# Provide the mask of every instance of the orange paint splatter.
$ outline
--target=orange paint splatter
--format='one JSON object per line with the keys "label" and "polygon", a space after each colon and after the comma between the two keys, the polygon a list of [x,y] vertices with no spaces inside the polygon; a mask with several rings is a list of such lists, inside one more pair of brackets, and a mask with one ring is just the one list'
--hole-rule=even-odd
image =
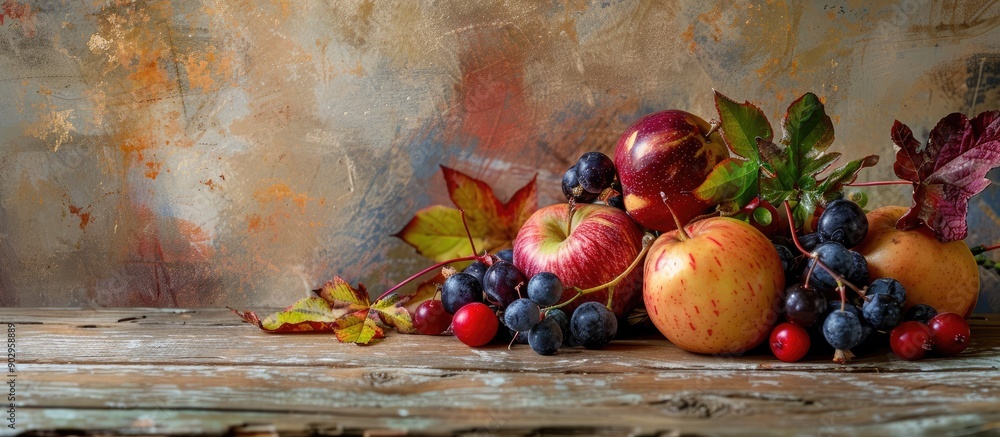
{"label": "orange paint splatter", "polygon": [[688,49],[690,53],[694,53],[697,49],[697,45],[694,38],[694,23],[688,26],[686,31],[681,34],[682,40],[688,43]]}
{"label": "orange paint splatter", "polygon": [[78,207],[74,205],[69,205],[68,208],[70,213],[78,217],[80,221],[79,228],[84,231],[91,218],[91,212],[84,212],[84,208]]}
{"label": "orange paint splatter", "polygon": [[146,177],[150,179],[155,180],[159,174],[162,166],[162,163],[150,161],[145,163],[147,169],[144,173]]}

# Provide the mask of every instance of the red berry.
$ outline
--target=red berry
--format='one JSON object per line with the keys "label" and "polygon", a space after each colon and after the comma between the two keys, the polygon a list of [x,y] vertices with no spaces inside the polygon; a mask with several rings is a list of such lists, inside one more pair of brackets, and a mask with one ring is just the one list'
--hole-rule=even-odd
{"label": "red berry", "polygon": [[790,322],[785,322],[778,325],[772,330],[769,343],[772,351],[776,357],[785,362],[795,362],[800,360],[806,355],[809,350],[811,342],[808,332],[800,326]]}
{"label": "red berry", "polygon": [[450,325],[452,321],[452,315],[446,312],[441,300],[432,299],[423,302],[416,308],[413,320],[415,330],[419,333],[427,335],[437,335],[445,331]]}
{"label": "red berry", "polygon": [[499,326],[499,321],[495,313],[486,305],[479,302],[474,302],[466,305],[460,308],[455,314],[453,318],[452,329],[456,337],[465,344],[472,347],[476,347],[484,345],[490,342],[496,334]]}
{"label": "red berry", "polygon": [[933,333],[934,350],[944,356],[953,356],[958,354],[964,350],[968,345],[971,336],[969,324],[961,315],[954,313],[941,313],[929,320],[928,324]]}
{"label": "red berry", "polygon": [[906,360],[912,361],[921,359],[933,347],[933,332],[930,327],[922,323],[915,321],[907,321],[901,323],[891,331],[890,336],[889,343],[892,350],[897,356]]}

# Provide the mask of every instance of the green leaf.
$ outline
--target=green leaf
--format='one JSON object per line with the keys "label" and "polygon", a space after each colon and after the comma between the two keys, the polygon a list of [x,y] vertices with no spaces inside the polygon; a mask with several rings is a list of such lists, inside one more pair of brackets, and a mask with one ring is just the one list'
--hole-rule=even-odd
{"label": "green leaf", "polygon": [[757,107],[747,101],[741,104],[736,102],[716,91],[715,96],[716,107],[720,117],[721,123],[720,128],[723,138],[733,153],[747,159],[755,159],[757,155],[756,138],[762,138],[768,141],[773,140],[773,131],[764,113]]}
{"label": "green leaf", "polygon": [[335,334],[339,341],[346,343],[354,343],[360,345],[368,345],[374,340],[384,338],[384,330],[380,327],[375,319],[371,315],[371,311],[366,309],[350,313],[341,318],[336,321],[336,325]]}
{"label": "green leaf", "polygon": [[400,332],[405,333],[409,333],[414,331],[413,322],[409,312],[403,306],[405,299],[394,293],[392,293],[372,304],[371,310],[377,312],[384,323],[395,328]]}
{"label": "green leaf", "polygon": [[[437,261],[442,261],[467,256],[473,253],[462,220],[461,210],[441,205],[435,205],[423,209],[417,212],[414,217],[397,235],[415,248],[422,255]],[[487,250],[494,245],[496,240],[487,236],[482,231],[477,233],[474,224],[470,222],[470,230],[472,230],[473,240],[478,250]]]}
{"label": "green leaf", "polygon": [[783,121],[783,134],[781,142],[788,148],[790,168],[795,175],[795,179],[804,172],[807,163],[807,159],[825,150],[834,141],[834,130],[831,118],[825,113],[824,106],[817,96],[811,93],[806,93],[790,105]]}
{"label": "green leaf", "polygon": [[876,165],[879,161],[879,155],[870,155],[863,158],[851,161],[832,171],[829,176],[820,183],[817,190],[823,193],[834,191],[839,191],[844,185],[853,182],[856,178],[858,173],[864,168]]}
{"label": "green leaf", "polygon": [[717,204],[742,198],[747,191],[751,190],[756,197],[757,190],[757,181],[759,170],[759,165],[756,156],[753,160],[743,161],[731,158],[724,160],[715,166],[704,182],[691,193],[699,199],[708,203]]}
{"label": "green leaf", "polygon": [[810,161],[809,159],[801,173],[805,176],[807,175],[811,177],[814,175],[821,173],[828,168],[841,157],[841,153],[835,152],[831,153],[824,153],[820,154]]}
{"label": "green leaf", "polygon": [[367,309],[370,305],[370,298],[364,286],[359,284],[357,290],[337,275],[333,279],[325,283],[320,289],[315,291],[319,297],[327,301],[335,308],[346,308],[351,311],[363,309]]}
{"label": "green leaf", "polygon": [[337,321],[342,315],[344,311],[339,311],[331,307],[329,302],[319,297],[309,297],[301,299],[282,311],[274,313],[261,320],[253,312],[237,313],[246,321],[256,324],[261,329],[267,332],[277,333],[296,332],[304,332],[309,331],[314,332],[333,331]]}

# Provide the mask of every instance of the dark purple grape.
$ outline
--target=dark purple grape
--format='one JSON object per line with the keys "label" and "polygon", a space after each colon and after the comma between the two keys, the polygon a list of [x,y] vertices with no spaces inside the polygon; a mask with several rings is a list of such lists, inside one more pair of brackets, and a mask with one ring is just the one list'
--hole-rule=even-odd
{"label": "dark purple grape", "polygon": [[[844,311],[853,313],[860,323],[862,327],[862,342],[866,340],[875,330],[867,322],[864,318],[862,311],[859,307],[849,301],[844,308]],[[824,325],[827,317],[832,314],[841,310],[841,303],[839,298],[828,300],[827,305],[827,311],[824,317],[823,321]]]}
{"label": "dark purple grape", "polygon": [[[577,166],[575,165],[564,173],[562,180],[562,191],[568,202],[571,199],[578,203],[589,203],[594,201],[598,196],[598,194],[588,192],[581,187],[577,175]],[[580,187],[580,194],[575,196],[573,192],[575,187]]]}
{"label": "dark purple grape", "polygon": [[483,283],[484,291],[488,300],[499,305],[501,308],[505,308],[512,302],[520,298],[518,288],[526,285],[526,279],[524,275],[514,264],[502,260],[494,263],[485,273]]}
{"label": "dark purple grape", "polygon": [[[817,254],[820,261],[828,268],[842,276],[846,276],[851,271],[854,261],[849,251],[841,244],[834,242],[822,243],[814,249],[813,253]],[[808,275],[809,281],[808,286],[815,288],[821,291],[828,291],[836,288],[837,283],[833,276],[825,269],[816,264],[815,259],[810,259],[805,268],[801,274],[802,280],[805,281]]]}
{"label": "dark purple grape", "polygon": [[599,152],[587,152],[579,158],[576,164],[576,171],[579,183],[585,191],[595,194],[600,194],[605,188],[609,188],[614,180],[616,173],[614,163],[611,158],[604,154]]}
{"label": "dark purple grape", "polygon": [[796,260],[794,254],[790,248],[781,244],[775,244],[774,246],[778,254],[782,264],[783,270],[785,273],[786,277],[793,277],[796,269]]}
{"label": "dark purple grape", "polygon": [[822,332],[828,344],[839,350],[849,350],[860,344],[863,340],[863,328],[858,317],[854,312],[848,311],[835,310],[829,314],[824,322]]}
{"label": "dark purple grape", "polygon": [[820,293],[814,289],[806,288],[798,284],[794,284],[788,287],[785,294],[783,311],[786,319],[787,320],[803,327],[808,327],[813,326],[816,322],[822,318],[827,308],[827,303],[825,297]]}
{"label": "dark purple grape", "polygon": [[513,249],[507,248],[496,252],[495,256],[500,260],[505,261],[509,263],[513,263]]}
{"label": "dark purple grape", "polygon": [[556,320],[547,317],[535,325],[527,334],[529,344],[533,351],[540,355],[553,355],[559,350],[563,343],[564,339],[563,331]]}
{"label": "dark purple grape", "polygon": [[869,273],[867,260],[863,255],[858,252],[853,251],[849,251],[852,257],[852,267],[850,272],[847,277],[848,281],[859,287],[863,287],[869,283]]}
{"label": "dark purple grape", "polygon": [[608,198],[605,203],[609,206],[623,210],[625,210],[624,200],[622,194],[618,194]]}
{"label": "dark purple grape", "polygon": [[441,301],[446,312],[450,314],[455,314],[461,307],[474,302],[482,302],[483,298],[483,288],[480,281],[476,279],[473,275],[466,273],[456,273],[446,279],[441,290]]}
{"label": "dark purple grape", "polygon": [[504,314],[504,322],[507,327],[516,331],[527,331],[537,324],[541,318],[540,309],[536,303],[529,299],[525,298],[521,298],[516,300],[506,307]]}
{"label": "dark purple grape", "polygon": [[562,283],[555,274],[548,272],[540,272],[535,275],[528,281],[527,288],[527,294],[529,298],[540,306],[545,307],[556,304],[562,296],[564,288]]}
{"label": "dark purple grape", "polygon": [[469,274],[476,278],[481,284],[485,273],[488,268],[485,264],[479,261],[475,261],[465,268],[462,272]]}
{"label": "dark purple grape", "polygon": [[896,303],[892,297],[886,294],[869,295],[869,300],[864,302],[862,308],[862,312],[866,321],[876,330],[883,331],[888,331],[897,326],[901,320],[902,316],[901,306]]}
{"label": "dark purple grape", "polygon": [[814,233],[810,233],[798,237],[798,239],[803,248],[808,252],[813,251],[821,242],[818,234]]}
{"label": "dark purple grape", "polygon": [[617,332],[617,319],[613,313],[600,303],[591,301],[582,304],[574,311],[570,321],[571,331],[575,341],[579,344],[589,349],[599,349],[604,347],[613,339]]}
{"label": "dark purple grape", "polygon": [[891,299],[898,307],[902,307],[905,303],[906,299],[906,292],[904,286],[897,280],[890,278],[879,278],[871,282],[867,289],[866,295],[870,300],[872,296],[881,295],[888,295]]}
{"label": "dark purple grape", "polygon": [[868,233],[869,225],[866,215],[860,206],[846,199],[839,199],[829,203],[820,216],[816,229],[821,240],[825,242],[837,242],[848,248],[852,248],[859,244]]}
{"label": "dark purple grape", "polygon": [[572,336],[571,334],[569,317],[567,316],[565,312],[560,309],[550,309],[545,312],[543,319],[553,319],[560,327],[563,334],[564,343],[568,343]]}
{"label": "dark purple grape", "polygon": [[929,305],[923,304],[916,304],[908,309],[903,316],[903,321],[917,321],[921,323],[928,324],[931,319],[938,314],[937,310]]}

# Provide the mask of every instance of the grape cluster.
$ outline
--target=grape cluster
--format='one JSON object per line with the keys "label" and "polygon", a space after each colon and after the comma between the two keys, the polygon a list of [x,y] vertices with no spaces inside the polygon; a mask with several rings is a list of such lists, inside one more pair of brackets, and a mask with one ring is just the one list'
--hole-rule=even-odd
{"label": "grape cluster", "polygon": [[[930,350],[932,344],[931,321],[938,315],[934,309],[926,305],[915,305],[905,311],[906,291],[901,283],[891,277],[870,280],[867,261],[863,255],[853,250],[867,236],[869,224],[863,209],[857,204],[844,198],[828,203],[816,222],[815,232],[797,237],[799,245],[813,256],[795,255],[801,253],[792,239],[774,238],[774,243],[785,272],[787,286],[782,303],[781,312],[786,322],[778,325],[772,331],[770,345],[775,355],[781,360],[798,361],[811,349],[815,351],[834,349],[840,354],[849,351],[861,351],[888,343],[899,356],[906,358],[924,356],[915,349]],[[946,334],[952,344],[965,344],[969,335],[959,327],[957,334]],[[849,287],[847,282],[865,293],[863,298]],[[948,326],[961,325],[950,320]],[[926,333],[916,324],[928,328]]]}
{"label": "grape cluster", "polygon": [[617,177],[617,172],[613,160],[603,153],[592,151],[582,155],[575,164],[566,171],[562,178],[562,191],[567,200],[574,203],[592,203],[602,199],[607,205],[624,209],[624,204],[621,185]]}
{"label": "grape cluster", "polygon": [[541,271],[529,278],[511,262],[512,254],[509,249],[500,251],[489,258],[490,266],[477,260],[461,271],[449,275],[441,286],[440,300],[434,299],[420,303],[414,315],[414,324],[418,333],[433,335],[441,334],[450,327],[457,338],[469,346],[482,346],[495,338],[502,327],[511,333],[513,342],[526,343],[539,355],[553,355],[564,345],[602,348],[617,334],[617,318],[607,307],[593,302],[581,305],[569,316],[556,306],[562,298],[565,287],[555,274]]}

